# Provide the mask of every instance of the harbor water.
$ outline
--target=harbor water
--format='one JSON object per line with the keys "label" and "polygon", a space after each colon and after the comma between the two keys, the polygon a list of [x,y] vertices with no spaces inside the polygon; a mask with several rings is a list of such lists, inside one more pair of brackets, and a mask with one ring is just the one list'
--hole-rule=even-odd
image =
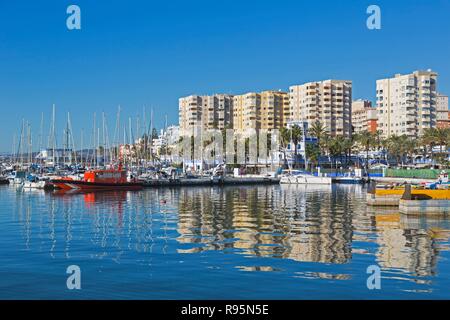
{"label": "harbor water", "polygon": [[[38,191],[18,191],[12,186],[0,186],[0,299],[450,299],[450,217],[417,217],[401,215],[396,209],[366,207],[366,189],[358,185],[311,186],[291,185],[256,186],[154,188],[136,192],[60,193]],[[67,268],[74,265],[81,269],[81,290],[67,289]],[[367,283],[369,266],[378,266],[381,271],[380,289],[369,290]]]}

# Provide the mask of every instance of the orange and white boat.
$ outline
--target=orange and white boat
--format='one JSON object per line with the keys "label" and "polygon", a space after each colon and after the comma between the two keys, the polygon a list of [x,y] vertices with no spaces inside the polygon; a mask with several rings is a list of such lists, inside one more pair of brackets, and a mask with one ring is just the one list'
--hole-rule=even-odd
{"label": "orange and white boat", "polygon": [[120,165],[118,169],[94,170],[85,171],[83,178],[78,180],[70,177],[64,177],[50,180],[48,184],[56,189],[65,190],[139,190],[143,188],[143,183],[133,179],[128,179],[126,170],[125,172]]}

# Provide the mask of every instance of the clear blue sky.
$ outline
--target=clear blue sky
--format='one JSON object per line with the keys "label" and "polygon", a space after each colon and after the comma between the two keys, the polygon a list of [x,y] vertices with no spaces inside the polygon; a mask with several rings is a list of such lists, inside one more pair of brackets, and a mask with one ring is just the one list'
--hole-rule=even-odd
{"label": "clear blue sky", "polygon": [[[114,1],[72,0],[12,1],[0,0],[0,106],[1,110],[0,151],[10,151],[13,135],[23,117],[31,121],[35,135],[39,128],[41,112],[45,112],[46,126],[49,122],[51,105],[56,104],[60,120],[58,128],[63,129],[65,112],[71,111],[74,130],[78,135],[81,128],[90,131],[93,111],[107,112],[110,129],[114,127],[116,108],[120,104],[128,116],[135,116],[142,111],[144,105],[149,109],[153,106],[156,125],[161,128],[166,113],[170,123],[178,123],[178,97],[191,94],[233,93],[269,89],[286,89],[291,85],[309,81],[336,78],[354,80],[354,98],[374,99],[376,79],[416,70],[431,68],[439,73],[439,91],[450,94],[450,0],[344,1],[265,1],[261,0],[155,1]],[[66,27],[66,7],[71,4],[80,5],[82,12],[82,31],[69,31]],[[366,28],[366,8],[371,4],[378,4],[382,11],[382,30],[372,32]]]}

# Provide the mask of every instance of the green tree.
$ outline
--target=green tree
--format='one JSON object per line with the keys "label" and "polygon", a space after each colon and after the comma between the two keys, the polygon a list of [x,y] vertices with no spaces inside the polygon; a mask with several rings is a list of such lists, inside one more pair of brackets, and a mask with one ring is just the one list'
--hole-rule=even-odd
{"label": "green tree", "polygon": [[328,139],[327,143],[327,147],[330,155],[335,161],[336,167],[336,172],[337,170],[337,158],[341,156],[343,154],[345,146],[345,138],[342,136],[338,136],[336,137],[332,137]]}
{"label": "green tree", "polygon": [[308,159],[311,164],[311,171],[313,171],[314,167],[319,165],[319,161],[320,155],[321,154],[319,146],[316,144],[307,144],[306,147],[306,155]]}
{"label": "green tree", "polygon": [[295,159],[294,163],[294,167],[296,167],[298,155],[298,145],[302,138],[302,130],[299,126],[295,125],[294,125],[290,131],[291,132],[291,136],[292,142],[294,145],[294,155]]}
{"label": "green tree", "polygon": [[366,172],[368,171],[369,167],[369,152],[375,145],[376,147],[376,137],[371,133],[367,131],[363,131],[356,136],[355,139],[362,147],[363,149],[366,153],[366,159],[365,166]]}
{"label": "green tree", "polygon": [[281,147],[283,152],[284,160],[284,167],[287,168],[288,166],[286,151],[287,147],[291,140],[291,135],[290,130],[284,127],[283,126],[280,130],[280,137]]}

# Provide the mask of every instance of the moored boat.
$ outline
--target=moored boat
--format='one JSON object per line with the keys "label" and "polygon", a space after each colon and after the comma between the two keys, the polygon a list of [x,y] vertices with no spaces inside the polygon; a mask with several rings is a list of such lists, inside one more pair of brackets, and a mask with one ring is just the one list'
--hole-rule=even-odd
{"label": "moored boat", "polygon": [[344,176],[340,177],[337,177],[333,178],[333,182],[341,184],[360,184],[364,183],[364,179],[362,177],[348,176]]}
{"label": "moored boat", "polygon": [[45,189],[47,184],[47,181],[36,176],[32,175],[31,175],[27,177],[26,181],[23,182],[22,187],[25,189]]}
{"label": "moored boat", "polygon": [[49,185],[56,189],[69,190],[139,190],[143,188],[143,183],[133,179],[128,180],[127,172],[119,167],[119,169],[95,170],[86,171],[82,179],[75,179],[71,177],[64,177],[50,180]]}
{"label": "moored boat", "polygon": [[332,179],[331,177],[321,176],[316,176],[298,171],[292,171],[292,169],[289,173],[285,174],[281,177],[280,182],[282,184],[314,184],[331,185],[332,183]]}

